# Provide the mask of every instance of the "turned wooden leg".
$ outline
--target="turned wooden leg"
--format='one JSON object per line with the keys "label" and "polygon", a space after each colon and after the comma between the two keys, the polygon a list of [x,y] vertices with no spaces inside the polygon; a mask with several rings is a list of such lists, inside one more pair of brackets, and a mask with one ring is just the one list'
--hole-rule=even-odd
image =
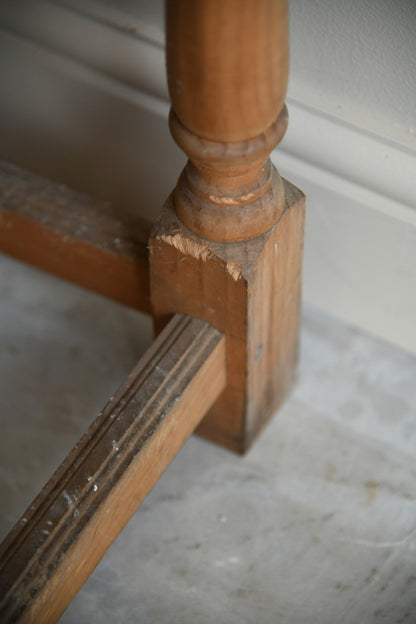
{"label": "turned wooden leg", "polygon": [[287,37],[287,3],[283,0],[168,0],[166,19],[168,81],[172,104],[170,126],[174,139],[189,156],[189,160],[153,229],[150,241],[151,293],[156,329],[160,330],[174,312],[178,311],[205,319],[225,333],[227,344],[227,388],[198,429],[201,434],[238,452],[244,452],[286,395],[293,379],[296,365],[299,324],[301,272],[304,220],[304,196],[298,189],[283,181],[269,159],[269,154],[283,136],[287,125],[287,111],[284,103],[287,81],[288,44]]}

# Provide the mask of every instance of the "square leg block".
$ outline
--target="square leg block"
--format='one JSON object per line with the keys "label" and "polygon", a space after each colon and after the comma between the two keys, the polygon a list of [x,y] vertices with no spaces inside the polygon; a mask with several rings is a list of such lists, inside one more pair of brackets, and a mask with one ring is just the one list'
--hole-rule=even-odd
{"label": "square leg block", "polygon": [[153,229],[150,239],[151,291],[156,331],[160,331],[176,311],[205,319],[226,335],[227,387],[203,420],[197,431],[201,435],[234,451],[244,453],[265,424],[286,396],[294,378],[297,360],[301,291],[301,277],[305,205],[304,194],[285,180],[285,209],[278,223],[263,235],[240,243],[218,243],[206,240],[194,234],[179,221],[174,209],[172,197],[168,199]]}

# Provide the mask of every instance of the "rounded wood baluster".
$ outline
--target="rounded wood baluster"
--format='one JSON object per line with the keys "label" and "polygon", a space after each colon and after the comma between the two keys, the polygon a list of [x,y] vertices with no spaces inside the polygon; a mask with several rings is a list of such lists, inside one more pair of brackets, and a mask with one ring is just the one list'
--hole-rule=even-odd
{"label": "rounded wood baluster", "polygon": [[269,159],[269,154],[281,139],[287,126],[287,112],[284,102],[287,84],[288,64],[287,5],[286,0],[166,0],[167,73],[172,106],[170,125],[174,139],[190,158],[179,179],[174,196],[176,212],[183,223],[198,235],[212,240],[228,242],[245,240],[262,234],[277,222],[284,208],[284,193],[281,178]]}

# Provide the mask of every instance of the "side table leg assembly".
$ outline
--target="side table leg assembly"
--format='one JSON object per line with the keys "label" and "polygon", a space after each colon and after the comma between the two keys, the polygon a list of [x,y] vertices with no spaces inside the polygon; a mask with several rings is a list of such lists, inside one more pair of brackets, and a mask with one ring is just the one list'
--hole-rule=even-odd
{"label": "side table leg assembly", "polygon": [[[182,445],[193,431],[240,454],[246,451],[289,392],[295,374],[298,345],[305,201],[302,192],[281,178],[268,156],[284,135],[288,118],[284,102],[288,75],[288,41],[287,2],[281,0],[170,0],[166,4],[166,47],[168,83],[172,106],[169,120],[172,136],[190,159],[151,230],[149,243],[132,243],[128,227],[76,193],[68,192],[79,210],[74,213],[70,227],[60,212],[62,188],[4,164],[0,169],[1,201],[0,249],[52,272],[153,315],[156,340],[9,534],[0,549],[0,613],[2,622],[56,622]],[[85,238],[75,220],[82,221],[88,212],[89,224],[96,224],[96,237]],[[49,196],[49,208],[37,200],[44,190]],[[22,235],[34,242],[22,247]],[[40,254],[35,241],[46,241]],[[81,270],[68,272],[68,266],[79,266]],[[98,273],[94,266],[106,267]]]}

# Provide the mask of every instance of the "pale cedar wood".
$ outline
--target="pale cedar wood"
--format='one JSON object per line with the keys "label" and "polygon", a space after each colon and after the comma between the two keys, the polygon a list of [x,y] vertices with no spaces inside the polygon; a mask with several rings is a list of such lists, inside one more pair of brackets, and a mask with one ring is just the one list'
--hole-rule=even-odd
{"label": "pale cedar wood", "polygon": [[64,186],[29,173],[13,165],[0,161],[0,250],[12,256],[122,303],[147,313],[151,311],[150,300],[149,275],[147,241],[151,225],[142,219],[130,224],[122,220],[110,205],[71,190]]}
{"label": "pale cedar wood", "polygon": [[198,430],[201,434],[238,452],[244,452],[286,395],[295,374],[299,325],[301,273],[304,221],[304,196],[298,189],[282,180],[267,157],[283,135],[288,121],[284,102],[287,80],[287,3],[283,0],[167,0],[167,68],[172,107],[170,125],[173,137],[190,158],[152,231],[150,242],[151,294],[156,329],[161,329],[173,313],[178,311],[206,319],[226,334],[228,388],[210,411]]}
{"label": "pale cedar wood", "polygon": [[0,547],[0,619],[1,623],[24,622],[48,624],[56,621],[155,483],[225,386],[225,340],[221,333],[202,320],[176,315],[156,340],[87,432],[73,449]]}

